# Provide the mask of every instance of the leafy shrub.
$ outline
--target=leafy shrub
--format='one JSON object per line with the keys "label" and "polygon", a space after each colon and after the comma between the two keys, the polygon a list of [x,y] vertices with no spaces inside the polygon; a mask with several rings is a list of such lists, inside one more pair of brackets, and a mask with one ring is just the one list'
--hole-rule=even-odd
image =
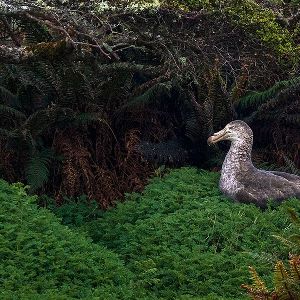
{"label": "leafy shrub", "polygon": [[11,186],[4,181],[0,181],[0,288],[0,299],[127,299],[131,297],[130,282],[132,275],[125,267],[116,254],[99,245],[93,245],[89,239],[82,235],[74,232],[68,228],[60,224],[55,216],[45,209],[38,209],[35,203],[36,198],[27,196],[22,186],[17,184]]}
{"label": "leafy shrub", "polygon": [[142,195],[138,194],[127,195],[127,202],[118,204],[117,208],[105,213],[101,219],[90,222],[84,226],[94,241],[108,247],[121,255],[129,269],[135,274],[135,282],[136,288],[144,288],[156,299],[223,299],[244,299],[245,295],[238,287],[243,283],[247,281],[249,276],[247,265],[254,265],[261,274],[266,274],[263,278],[269,284],[272,279],[272,267],[275,261],[286,258],[286,251],[283,245],[270,235],[285,232],[291,234],[290,220],[286,211],[288,207],[293,207],[296,211],[300,211],[300,202],[296,199],[289,200],[276,208],[269,207],[265,212],[252,205],[234,203],[220,194],[217,187],[218,174],[202,171],[192,168],[183,168],[173,171],[162,179],[158,178],[153,179]]}
{"label": "leafy shrub", "polygon": [[[87,214],[86,201],[85,197],[66,203],[59,208],[49,206],[69,225],[78,226],[82,230],[86,230],[98,245],[94,245],[84,236],[60,224],[55,216],[45,209],[38,209],[35,203],[37,198],[27,196],[22,185],[10,185],[0,180],[0,222],[1,226],[0,259],[1,264],[0,273],[1,298],[6,299],[172,299],[214,300],[246,299],[239,286],[249,278],[247,265],[254,265],[266,283],[270,284],[272,280],[272,267],[276,261],[286,259],[286,248],[272,236],[284,233],[292,235],[294,232],[286,212],[288,206],[300,212],[300,202],[296,199],[288,201],[274,209],[270,207],[264,212],[252,205],[234,203],[220,194],[217,187],[218,174],[201,171],[191,168],[183,168],[172,172],[163,178],[154,178],[143,194],[129,194],[125,203],[121,203],[114,209],[106,212],[96,211],[92,214]],[[109,251],[106,247],[114,251],[125,261],[126,268],[115,253]]]}
{"label": "leafy shrub", "polygon": [[104,211],[99,209],[98,203],[94,200],[89,200],[85,194],[75,198],[64,197],[64,201],[62,205],[57,205],[54,199],[49,197],[46,195],[41,195],[38,201],[41,206],[45,207],[53,212],[57,216],[61,219],[61,223],[70,227],[74,226],[77,227],[82,225],[89,221],[99,218],[103,215]]}
{"label": "leafy shrub", "polygon": [[[296,76],[287,80],[279,81],[267,90],[250,92],[243,97],[240,98],[238,108],[245,120],[251,127],[254,133],[256,148],[258,156],[260,161],[276,162],[276,164],[287,168],[288,171],[298,175],[300,166],[300,151],[299,147],[300,141],[299,129],[300,123],[300,77]],[[266,144],[266,136],[270,137]]]}
{"label": "leafy shrub", "polygon": [[[272,291],[268,290],[264,282],[257,273],[253,267],[249,267],[253,282],[252,285],[242,285],[242,287],[246,289],[249,295],[252,299],[257,300],[262,299],[268,300],[281,299],[285,299],[292,300],[300,298],[300,255],[293,254],[289,253],[289,268],[287,269],[282,261],[277,261],[274,268],[274,287]],[[299,254],[300,244],[300,218],[296,214],[294,210],[289,210],[292,221],[298,230],[298,234],[294,234],[287,239],[279,236],[277,238],[282,241],[289,246],[290,250],[294,253],[295,249]]]}
{"label": "leafy shrub", "polygon": [[165,0],[164,3],[173,6],[193,10],[198,9],[202,9],[219,13],[223,12],[231,18],[232,22],[245,29],[249,33],[260,40],[274,50],[278,54],[282,57],[286,55],[297,59],[299,51],[299,47],[296,46],[292,38],[292,34],[287,29],[280,26],[273,11],[264,7],[255,1],[249,0],[237,1],[235,0],[231,1],[197,0],[187,0],[183,1],[173,0]]}

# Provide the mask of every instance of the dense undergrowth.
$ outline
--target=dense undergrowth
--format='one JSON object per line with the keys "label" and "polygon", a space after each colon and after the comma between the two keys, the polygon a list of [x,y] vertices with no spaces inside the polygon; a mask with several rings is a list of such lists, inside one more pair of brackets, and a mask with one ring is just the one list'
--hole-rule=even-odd
{"label": "dense undergrowth", "polygon": [[90,240],[84,236],[75,232],[60,224],[58,219],[47,210],[38,208],[36,204],[36,198],[27,196],[22,186],[16,184],[9,186],[5,181],[0,181],[0,294],[0,299],[123,299],[129,298],[132,294],[130,287],[130,282],[133,278],[131,273],[116,254],[102,246],[92,244]]}
{"label": "dense undergrowth", "polygon": [[[99,213],[93,221],[88,211],[80,209],[80,201],[69,203],[53,210],[61,217],[64,223],[81,231],[87,232],[94,242],[106,247],[120,255],[126,266],[134,275],[135,288],[144,291],[147,298],[154,299],[248,299],[240,288],[241,284],[249,282],[248,265],[254,266],[270,287],[272,281],[274,263],[280,259],[287,261],[288,251],[285,246],[271,235],[291,234],[293,230],[286,208],[293,207],[300,213],[300,202],[296,199],[288,201],[277,207],[272,207],[272,202],[266,211],[262,211],[253,205],[235,203],[221,195],[217,187],[218,173],[211,173],[191,168],[182,168],[171,172],[163,178],[154,178],[142,194],[128,194],[124,203],[119,203],[115,209],[105,212],[102,217]],[[81,215],[80,220],[75,217]]]}
{"label": "dense undergrowth", "polygon": [[217,186],[218,174],[190,168],[182,168],[171,172],[162,178],[158,177],[153,179],[142,194],[128,194],[126,202],[118,204],[117,208],[104,212],[94,210],[94,214],[88,208],[95,207],[93,203],[87,205],[84,197],[58,207],[48,205],[68,226],[60,224],[59,219],[46,209],[37,207],[37,197],[27,196],[23,187],[18,184],[10,185],[3,181],[0,182],[0,230],[1,234],[0,247],[0,299],[180,299],[248,299],[239,285],[249,282],[248,264],[254,266],[269,286],[272,281],[273,265],[278,260],[288,261],[288,249],[271,235],[292,234],[296,229],[291,225],[286,208],[291,207],[300,213],[300,202],[296,199],[292,199],[279,206],[272,208],[272,203],[265,212],[252,205],[235,203],[219,194]]}

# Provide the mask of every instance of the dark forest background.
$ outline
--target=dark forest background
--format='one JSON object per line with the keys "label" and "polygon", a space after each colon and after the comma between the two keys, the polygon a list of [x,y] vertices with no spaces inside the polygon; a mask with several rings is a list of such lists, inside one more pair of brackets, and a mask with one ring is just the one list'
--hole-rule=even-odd
{"label": "dark forest background", "polygon": [[97,1],[1,1],[0,6],[0,176],[10,182],[21,181],[29,185],[32,192],[51,195],[61,205],[65,196],[71,197],[86,194],[89,199],[95,199],[103,209],[111,206],[127,192],[140,191],[158,167],[192,165],[212,170],[220,169],[227,144],[209,150],[206,143],[208,136],[234,119],[243,119],[253,128],[255,140],[253,159],[258,166],[285,170],[298,174],[300,166],[300,89],[299,56],[300,22],[299,3],[294,1],[180,1],[162,1],[160,6],[150,8],[152,1],[108,1],[105,5]]}
{"label": "dark forest background", "polygon": [[251,204],[236,203],[220,193],[218,186],[220,168],[229,145],[226,141],[208,149],[207,138],[235,118],[246,121],[254,131],[253,162],[259,168],[285,171],[300,175],[300,0],[222,0],[102,1],[42,0],[30,1],[0,0],[0,299],[57,299],[196,300],[299,300],[300,290],[300,204],[299,199],[287,199],[280,205],[270,201],[265,211]]}

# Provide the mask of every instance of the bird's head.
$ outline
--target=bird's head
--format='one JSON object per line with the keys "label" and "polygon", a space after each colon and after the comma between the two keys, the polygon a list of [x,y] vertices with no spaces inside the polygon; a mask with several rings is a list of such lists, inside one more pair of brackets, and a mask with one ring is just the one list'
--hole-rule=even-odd
{"label": "bird's head", "polygon": [[246,141],[253,143],[252,142],[253,137],[253,133],[250,127],[244,122],[240,120],[236,120],[229,123],[220,131],[213,134],[213,135],[209,137],[207,141],[208,145],[211,145],[223,140],[230,140],[231,142]]}

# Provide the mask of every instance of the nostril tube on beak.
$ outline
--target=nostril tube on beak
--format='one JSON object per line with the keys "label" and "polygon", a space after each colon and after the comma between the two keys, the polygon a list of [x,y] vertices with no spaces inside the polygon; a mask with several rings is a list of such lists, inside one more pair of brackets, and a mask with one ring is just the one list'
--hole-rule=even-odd
{"label": "nostril tube on beak", "polygon": [[210,136],[207,141],[207,143],[210,147],[213,143],[213,136]]}

